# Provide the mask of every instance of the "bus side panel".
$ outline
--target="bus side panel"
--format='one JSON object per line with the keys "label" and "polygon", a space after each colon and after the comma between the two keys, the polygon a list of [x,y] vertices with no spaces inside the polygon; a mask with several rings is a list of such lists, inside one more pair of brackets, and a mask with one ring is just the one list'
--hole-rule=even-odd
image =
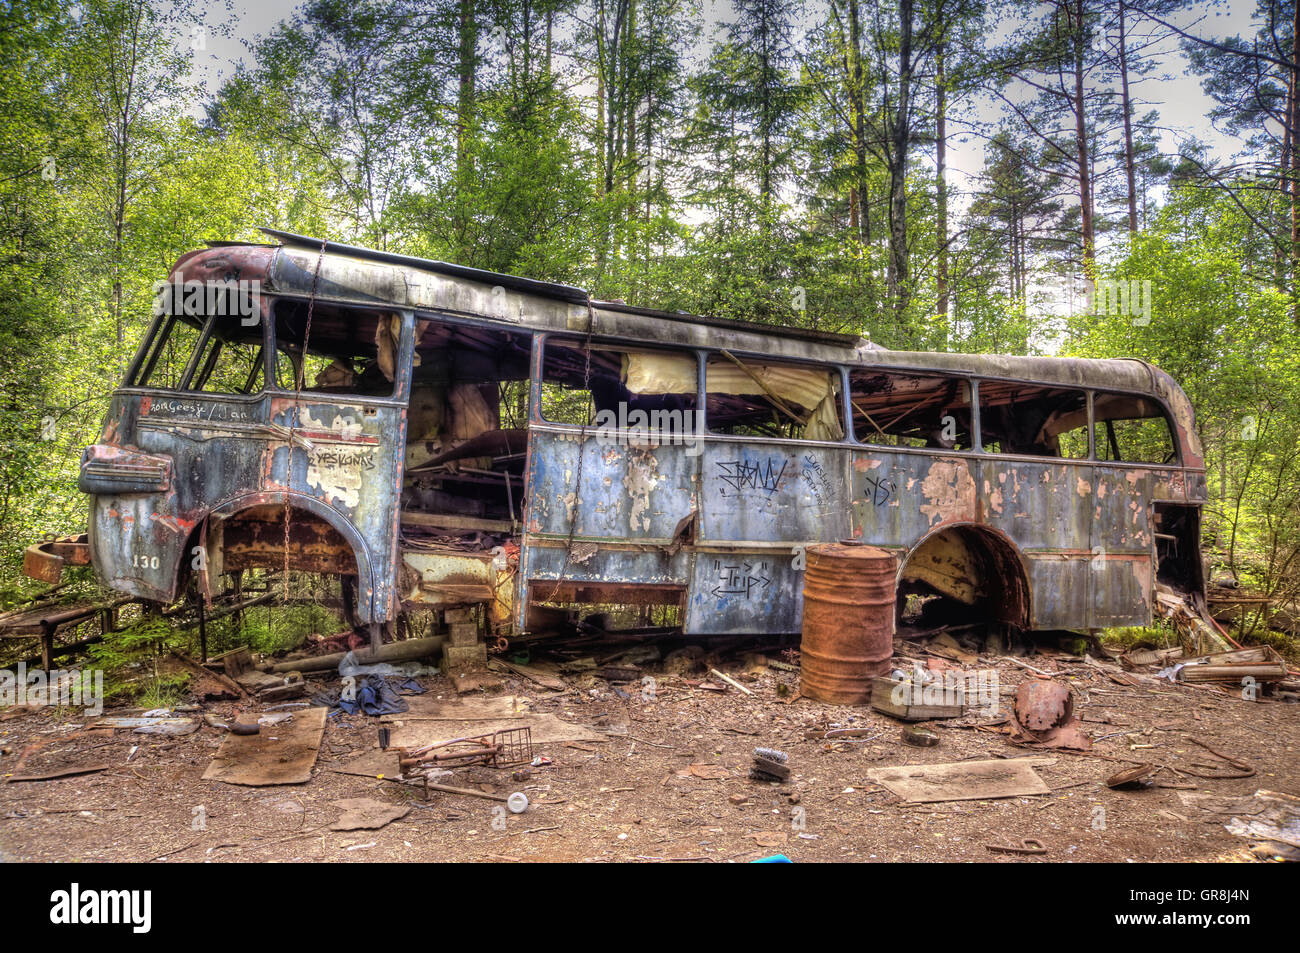
{"label": "bus side panel", "polygon": [[1089,627],[1092,580],[1089,558],[1075,555],[1041,553],[1026,556],[1031,591],[1033,615],[1031,628],[1040,630],[1055,629],[1079,630]]}
{"label": "bus side panel", "polygon": [[405,408],[367,403],[364,397],[339,397],[336,402],[304,394],[295,414],[293,398],[277,398],[272,405],[272,422],[286,429],[296,421],[296,431],[308,438],[311,446],[294,446],[292,450],[284,443],[268,448],[271,457],[265,482],[270,490],[283,489],[319,500],[359,532],[371,570],[370,579],[358,579],[358,614],[363,622],[390,620],[396,616],[396,542],[406,420]]}
{"label": "bus side panel", "polygon": [[986,524],[1008,535],[1027,560],[1032,600],[1032,629],[1077,629],[1091,626],[1093,596],[1091,558],[1093,468],[1089,465],[1065,463],[1053,464],[1017,460],[998,455],[990,455],[980,460],[981,507]]}
{"label": "bus side panel", "polygon": [[687,634],[793,633],[801,631],[803,572],[796,560],[796,546],[845,538],[850,534],[850,485],[846,475],[850,450],[810,443],[805,446],[783,442],[708,439],[701,460],[701,521],[685,627]]}
{"label": "bus side panel", "polygon": [[[170,460],[173,476],[169,491],[118,495],[94,494],[91,506],[91,543],[98,574],[115,588],[164,602],[174,598],[177,572],[192,556],[184,547],[199,523],[215,509],[230,517],[245,507],[274,502],[287,490],[297,498],[312,498],[340,525],[350,526],[362,543],[362,557],[373,573],[359,580],[358,612],[363,621],[388,619],[393,605],[393,581],[387,555],[395,536],[400,454],[384,444],[384,435],[404,434],[404,408],[364,405],[364,397],[327,401],[319,395],[304,396],[295,414],[292,396],[246,398],[189,393],[117,396],[109,419],[124,421],[105,432],[114,443],[98,445],[92,453],[120,445]],[[301,444],[291,452],[282,437],[267,437],[266,424],[276,424],[285,432],[294,421]],[[274,531],[270,543],[253,542],[265,557],[283,550],[283,535]],[[90,457],[83,467],[83,481],[94,478]],[[303,543],[294,539],[294,554]]]}
{"label": "bus side panel", "polygon": [[1152,618],[1152,587],[1154,579],[1154,539],[1152,534],[1150,501],[1156,479],[1152,471],[1139,468],[1098,466],[1093,469],[1094,496],[1092,510],[1092,568],[1091,627],[1149,625]]}
{"label": "bus side panel", "polygon": [[535,423],[530,431],[527,532],[532,535],[568,538],[572,518],[574,539],[670,543],[679,522],[693,510],[697,461],[681,446],[636,447],[618,443],[614,434],[588,432],[582,445],[581,484],[575,496],[573,489],[579,470],[578,456],[579,434],[570,430],[551,430]]}
{"label": "bus side panel", "polygon": [[[679,535],[687,531],[695,510],[698,460],[681,445],[631,446],[610,432],[590,433],[581,441],[582,457],[579,475],[579,433],[535,422],[530,426],[525,531],[521,547],[521,579],[516,606],[516,625],[527,632],[529,602],[572,601],[574,586],[607,587],[599,601],[635,603],[653,590],[653,602],[674,602],[673,590],[684,591],[689,581],[690,555]],[[608,587],[623,588],[623,598],[613,599]],[[562,579],[565,589],[556,589]]]}
{"label": "bus side panel", "polygon": [[853,514],[854,533],[865,543],[893,549],[902,546],[906,552],[932,530],[942,524],[977,522],[978,502],[971,462],[960,457],[894,452],[882,449],[855,450],[852,470]]}
{"label": "bus side panel", "polygon": [[1082,465],[1023,462],[990,455],[980,461],[981,508],[985,524],[1004,533],[1028,556],[1043,554],[1067,555],[1076,558],[1089,555],[1092,488],[1092,467]]}

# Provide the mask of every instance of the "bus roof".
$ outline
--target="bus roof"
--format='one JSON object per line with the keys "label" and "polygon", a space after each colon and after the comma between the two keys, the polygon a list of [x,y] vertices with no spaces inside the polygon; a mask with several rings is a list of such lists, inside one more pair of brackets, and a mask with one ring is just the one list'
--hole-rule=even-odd
{"label": "bus roof", "polygon": [[594,299],[578,287],[354,246],[270,229],[262,229],[276,244],[212,242],[209,247],[184,255],[173,268],[172,280],[241,278],[258,280],[273,294],[306,297],[314,293],[317,301],[445,314],[478,322],[544,332],[566,332],[670,346],[727,349],[739,354],[860,366],[881,366],[1129,393],[1157,398],[1171,411],[1181,444],[1199,457],[1190,401],[1168,374],[1138,359],[1091,359],[885,350],[864,337],[650,309]]}

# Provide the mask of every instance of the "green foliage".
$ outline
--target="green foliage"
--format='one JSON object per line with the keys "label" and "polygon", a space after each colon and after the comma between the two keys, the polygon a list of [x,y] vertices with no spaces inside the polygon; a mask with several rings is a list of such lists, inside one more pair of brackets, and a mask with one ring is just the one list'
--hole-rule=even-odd
{"label": "green foliage", "polygon": [[170,697],[188,681],[188,676],[159,672],[159,661],[168,648],[178,645],[180,637],[168,621],[158,615],[144,615],[133,624],[113,633],[89,648],[89,667],[104,669],[105,697]]}
{"label": "green foliage", "polygon": [[1242,579],[1285,601],[1294,597],[1300,584],[1300,334],[1291,297],[1258,273],[1261,250],[1254,242],[1252,219],[1228,196],[1195,188],[1176,189],[1150,230],[1135,237],[1126,254],[1104,270],[1103,277],[1151,283],[1150,323],[1131,314],[1075,315],[1070,322],[1069,352],[1080,355],[1141,357],[1166,370],[1185,388],[1196,410],[1196,430],[1204,446],[1212,501],[1206,513],[1205,542],[1217,561]]}

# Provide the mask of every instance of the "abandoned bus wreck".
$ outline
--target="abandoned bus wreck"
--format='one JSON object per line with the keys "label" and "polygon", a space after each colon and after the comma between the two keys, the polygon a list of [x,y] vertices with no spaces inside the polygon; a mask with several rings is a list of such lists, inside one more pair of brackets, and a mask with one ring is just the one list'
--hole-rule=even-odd
{"label": "abandoned bus wreck", "polygon": [[[897,555],[899,611],[960,609],[964,616],[1036,631],[1148,624],[1166,601],[1201,605],[1200,510],[1207,496],[1204,465],[1187,397],[1166,374],[1138,360],[1083,360],[888,351],[851,336],[652,311],[591,299],[579,289],[269,231],[275,244],[215,244],[177,262],[161,306],[111,404],[101,438],[83,456],[79,486],[92,498],[87,539],[29,552],[29,573],[48,577],[80,544],[107,585],[136,598],[173,602],[193,572],[209,597],[220,575],[260,566],[340,575],[352,621],[381,641],[384,626],[408,610],[475,607],[485,631],[497,636],[539,631],[547,618],[581,605],[670,606],[686,635],[799,632],[804,545],[853,538]],[[195,282],[220,294],[182,296]]]}

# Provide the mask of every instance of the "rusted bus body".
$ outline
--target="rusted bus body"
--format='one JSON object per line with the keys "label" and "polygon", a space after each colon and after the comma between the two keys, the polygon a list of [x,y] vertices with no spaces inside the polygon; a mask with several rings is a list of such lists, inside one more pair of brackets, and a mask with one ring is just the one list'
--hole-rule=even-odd
{"label": "rusted bus body", "polygon": [[[483,604],[498,631],[529,631],[541,604],[675,604],[690,634],[795,633],[802,623],[802,546],[855,537],[899,556],[899,591],[939,596],[1024,629],[1081,629],[1150,622],[1157,578],[1192,594],[1203,590],[1197,542],[1206,479],[1187,398],[1165,374],[1143,363],[894,352],[850,337],[655,312],[592,300],[576,289],[274,233],[280,244],[215,246],[178,261],[172,280],[259,283],[257,322],[203,314],[175,318],[199,336],[195,352],[171,387],[148,380],[150,363],[167,345],[168,314],[158,319],[112,403],[102,437],[83,459],[82,489],[91,494],[90,548],[101,579],[131,595],[170,601],[190,570],[210,592],[219,573],[266,565],[337,573],[353,581],[355,621],[380,625],[410,608]],[[1166,425],[1173,459],[1134,463],[1123,456],[1112,422],[1121,417]],[[696,414],[703,426],[667,441],[627,422],[597,427],[592,410]],[[210,387],[216,339],[254,353],[244,394]],[[299,369],[304,335],[312,372]],[[517,397],[521,417],[507,419]]]}

